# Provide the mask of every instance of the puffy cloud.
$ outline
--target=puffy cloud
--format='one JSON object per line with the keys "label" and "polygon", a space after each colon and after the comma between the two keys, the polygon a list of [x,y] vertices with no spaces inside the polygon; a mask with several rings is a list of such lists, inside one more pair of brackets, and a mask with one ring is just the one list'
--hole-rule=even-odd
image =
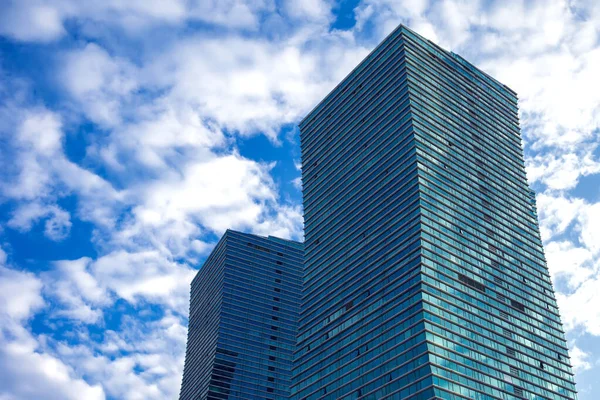
{"label": "puffy cloud", "polygon": [[283,9],[286,16],[294,19],[314,21],[328,22],[333,16],[331,12],[332,4],[326,0],[308,0],[300,2],[291,0],[283,1]]}
{"label": "puffy cloud", "polygon": [[[16,270],[0,265],[0,314],[3,318],[9,318],[15,321],[19,321],[27,319],[31,316],[33,312],[40,309],[44,304],[40,291],[42,287],[42,283],[33,274]],[[6,258],[5,254],[2,250],[1,258]]]}
{"label": "puffy cloud", "polygon": [[55,318],[66,318],[90,324],[101,322],[103,315],[101,307],[109,305],[112,299],[107,291],[102,288],[94,276],[90,273],[89,266],[91,262],[91,258],[83,258],[76,260],[62,260],[54,263],[55,268],[52,272],[45,275],[45,294],[62,306],[53,310],[51,316]]}
{"label": "puffy cloud", "polygon": [[189,285],[196,271],[187,265],[175,263],[156,251],[147,250],[135,253],[131,253],[124,251],[115,251],[96,259],[90,267],[91,273],[100,286],[105,288],[131,303],[136,304],[140,301],[144,301],[161,304],[182,314],[187,313],[189,294]]}
{"label": "puffy cloud", "polygon": [[52,240],[63,240],[68,234],[72,224],[70,213],[58,206],[57,200],[74,193],[80,196],[80,217],[103,225],[108,224],[115,218],[113,212],[121,200],[118,192],[105,180],[68,159],[65,155],[63,147],[64,135],[61,118],[58,114],[42,107],[9,104],[3,111],[12,114],[13,121],[4,128],[4,132],[10,139],[7,154],[14,162],[3,171],[3,181],[0,185],[0,190],[3,196],[18,203],[8,224],[11,227],[21,230],[29,230],[34,223],[46,218],[45,235]]}
{"label": "puffy cloud", "polygon": [[16,127],[10,127],[17,130],[14,139],[17,163],[20,170],[17,178],[9,184],[5,182],[3,188],[6,195],[12,198],[30,200],[50,195],[53,177],[52,170],[48,168],[48,163],[61,151],[63,137],[61,120],[57,115],[42,108],[27,110],[21,113],[21,117]]}
{"label": "puffy cloud", "polygon": [[309,47],[304,46],[307,40],[302,32],[280,42],[236,36],[214,39],[196,37],[184,40],[174,46],[167,56],[162,55],[150,67],[149,74],[155,84],[172,88],[167,97],[176,104],[182,102],[195,105],[201,115],[218,124],[221,128],[247,134],[262,132],[274,139],[281,125],[295,121],[319,100],[322,95],[331,88],[367,53],[366,49],[355,45],[352,36],[339,33],[328,34],[324,40]]}
{"label": "puffy cloud", "polygon": [[557,293],[557,299],[561,312],[562,319],[567,330],[573,330],[577,328],[581,328],[592,335],[600,336],[600,310],[597,306],[600,301],[600,277],[597,275],[583,282],[573,293],[569,294]]}
{"label": "puffy cloud", "polygon": [[590,353],[585,352],[575,345],[572,345],[569,351],[571,364],[572,364],[575,373],[587,370],[592,368],[592,364],[588,361],[590,357]]}
{"label": "puffy cloud", "polygon": [[44,3],[40,1],[25,1],[21,2],[15,1],[4,5],[2,16],[0,16],[0,33],[21,41],[38,41],[45,42],[54,40],[65,34],[65,30],[63,24],[63,16],[58,8]]}
{"label": "puffy cloud", "polygon": [[36,202],[30,202],[17,207],[7,225],[12,228],[22,231],[27,231],[31,229],[32,225],[41,219],[47,218],[45,224],[44,235],[50,239],[58,242],[68,236],[71,227],[70,214],[66,211],[55,205],[46,205]]}
{"label": "puffy cloud", "polygon": [[590,149],[586,149],[584,153],[578,151],[574,152],[562,153],[559,151],[551,153],[543,153],[535,156],[527,160],[527,173],[528,177],[531,182],[541,182],[549,189],[562,191],[572,189],[576,187],[580,178],[584,176],[600,173],[600,161],[596,159],[593,152],[594,148]]}
{"label": "puffy cloud", "polygon": [[[49,399],[78,399],[83,398],[93,400],[105,399],[104,392],[100,385],[91,386],[74,374],[72,369],[58,358],[46,352],[36,337],[29,332],[26,322],[46,304],[41,293],[43,282],[30,273],[0,265],[0,335],[0,385],[4,398],[29,400],[42,398]],[[1,262],[7,261],[3,255]]]}
{"label": "puffy cloud", "polygon": [[35,0],[23,0],[19,1],[10,1],[3,6],[3,12],[0,18],[0,34],[19,41],[50,42],[61,38],[67,34],[65,23],[69,20],[78,22],[85,33],[92,36],[103,36],[108,28],[118,29],[131,35],[143,33],[154,27],[166,26],[180,26],[187,22],[202,22],[235,29],[258,29],[261,18],[267,13],[275,11],[274,1],[268,0],[225,1],[175,0],[167,2],[159,0],[139,0],[124,2],[116,0],[110,0],[99,2],[82,2],[75,0],[55,0],[51,1]]}
{"label": "puffy cloud", "polygon": [[575,246],[571,241],[551,241],[545,246],[545,250],[548,262],[548,267],[554,280],[560,277],[566,278],[570,288],[576,289],[582,283],[594,275],[594,269],[589,265],[593,258],[592,252],[588,248]]}
{"label": "puffy cloud", "polygon": [[180,318],[168,313],[159,319],[143,322],[133,318],[125,318],[122,329],[118,332],[110,330],[105,332],[103,343],[72,346],[59,344],[56,350],[60,357],[74,367],[79,374],[89,377],[89,382],[96,382],[102,385],[107,394],[115,398],[136,400],[141,399],[153,399],[176,398],[179,390],[185,350],[186,329]]}
{"label": "puffy cloud", "polygon": [[79,103],[88,117],[95,122],[108,127],[118,125],[121,121],[122,103],[126,102],[138,85],[136,78],[137,72],[135,66],[123,59],[111,57],[104,49],[93,43],[89,43],[84,48],[72,51],[66,54],[64,58],[65,67],[62,73],[62,80],[68,91]]}
{"label": "puffy cloud", "polygon": [[583,210],[580,218],[581,222],[581,242],[589,249],[597,255],[600,251],[600,226],[597,221],[600,221],[600,203],[596,203],[591,205]]}
{"label": "puffy cloud", "polygon": [[565,232],[569,228],[579,215],[580,211],[586,206],[586,202],[582,199],[578,198],[570,198],[543,193],[537,195],[536,199],[536,203],[538,211],[538,216],[541,233],[543,240],[548,240]]}
{"label": "puffy cloud", "polygon": [[52,400],[86,399],[93,400],[102,400],[106,398],[103,388],[99,385],[90,385],[80,378],[75,377],[74,370],[58,358],[41,350],[39,344],[25,329],[19,326],[13,326],[9,333],[0,335],[0,367],[3,372],[0,378],[3,394],[9,399],[32,400],[42,398]]}

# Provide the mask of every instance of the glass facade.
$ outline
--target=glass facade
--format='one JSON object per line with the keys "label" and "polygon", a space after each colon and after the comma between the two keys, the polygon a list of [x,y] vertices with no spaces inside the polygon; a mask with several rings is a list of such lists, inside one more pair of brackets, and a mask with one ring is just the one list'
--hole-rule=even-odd
{"label": "glass facade", "polygon": [[534,196],[526,180],[515,93],[453,53],[446,51],[401,25],[340,83],[300,124],[305,218],[305,261],[299,331],[293,374],[292,399],[577,399],[564,335],[540,239]]}
{"label": "glass facade", "polygon": [[273,237],[263,237],[227,230],[192,282],[187,348],[180,396],[180,400],[221,399],[266,400],[289,399],[292,361],[298,320],[303,256],[303,244]]}

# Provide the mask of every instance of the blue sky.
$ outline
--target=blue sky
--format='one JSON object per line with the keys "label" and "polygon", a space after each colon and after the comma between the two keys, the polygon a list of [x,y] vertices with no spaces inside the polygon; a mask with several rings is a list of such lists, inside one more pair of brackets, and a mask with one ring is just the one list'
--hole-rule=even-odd
{"label": "blue sky", "polygon": [[556,288],[582,400],[600,399],[600,37],[600,4],[595,0],[474,1],[386,0],[303,0],[183,0],[161,1],[1,0],[0,7],[0,365],[0,399],[175,399],[179,389],[185,348],[189,282],[225,228],[302,239],[302,219],[297,122],[392,29],[401,22],[444,47],[457,52],[519,93],[528,177],[535,191],[548,263]]}

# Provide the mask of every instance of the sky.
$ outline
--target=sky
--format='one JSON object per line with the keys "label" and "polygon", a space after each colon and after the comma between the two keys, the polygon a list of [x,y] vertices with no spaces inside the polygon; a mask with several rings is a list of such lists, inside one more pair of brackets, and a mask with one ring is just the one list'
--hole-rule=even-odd
{"label": "sky", "polygon": [[400,22],[466,59],[518,92],[528,180],[535,191],[542,236],[571,352],[580,400],[600,399],[600,3],[596,0],[504,0],[500,1],[424,0],[169,0],[0,0],[0,371],[0,400],[57,399],[174,399],[178,395],[184,359],[190,281],[226,228],[302,240],[302,215],[298,121]]}

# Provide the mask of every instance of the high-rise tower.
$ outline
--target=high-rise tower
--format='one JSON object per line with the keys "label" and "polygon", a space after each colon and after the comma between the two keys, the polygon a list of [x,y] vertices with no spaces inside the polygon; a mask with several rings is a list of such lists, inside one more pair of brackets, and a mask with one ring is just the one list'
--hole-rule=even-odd
{"label": "high-rise tower", "polygon": [[563,331],[541,243],[534,200],[526,179],[521,143],[516,94],[457,55],[444,50],[401,25],[362,62],[300,123],[305,221],[305,262],[303,295],[292,392],[294,399],[576,399],[576,393]]}
{"label": "high-rise tower", "polygon": [[231,400],[268,399],[277,400],[288,399],[291,376],[292,359],[298,319],[303,251],[302,244],[269,236],[268,238],[227,230],[192,282],[187,350],[180,396],[180,400],[227,399]]}

